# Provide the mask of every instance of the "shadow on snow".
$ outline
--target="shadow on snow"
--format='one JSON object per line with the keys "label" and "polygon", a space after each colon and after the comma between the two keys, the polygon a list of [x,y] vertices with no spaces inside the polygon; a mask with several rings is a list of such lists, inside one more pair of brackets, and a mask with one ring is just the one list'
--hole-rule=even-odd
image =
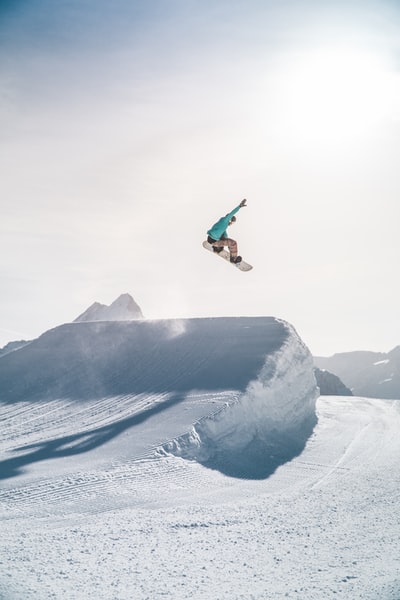
{"label": "shadow on snow", "polygon": [[264,441],[256,437],[246,446],[242,448],[231,448],[227,450],[216,447],[210,458],[204,461],[198,461],[206,467],[223,473],[233,478],[260,480],[268,478],[282,465],[289,462],[302,453],[308,440],[312,433],[317,421],[316,417],[310,419],[299,429],[275,433],[271,432]]}
{"label": "shadow on snow", "polygon": [[175,395],[167,400],[140,413],[111,424],[80,433],[57,438],[52,440],[44,441],[17,449],[22,451],[31,450],[27,453],[17,457],[0,461],[0,480],[17,476],[23,472],[23,468],[41,461],[73,456],[88,452],[97,448],[129,429],[139,425],[154,416],[183,401],[185,396]]}

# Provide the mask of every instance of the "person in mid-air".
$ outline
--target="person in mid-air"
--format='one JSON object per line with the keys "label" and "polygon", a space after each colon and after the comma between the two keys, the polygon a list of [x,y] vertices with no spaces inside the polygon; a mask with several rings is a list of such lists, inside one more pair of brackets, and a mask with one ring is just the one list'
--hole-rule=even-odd
{"label": "person in mid-air", "polygon": [[238,255],[238,250],[236,241],[228,237],[226,228],[236,221],[236,217],[234,216],[241,208],[246,206],[246,199],[243,199],[238,206],[225,216],[219,219],[207,232],[208,236],[207,240],[213,247],[213,251],[218,253],[221,252],[224,246],[228,246],[230,254],[230,262],[237,264],[242,261],[242,257]]}

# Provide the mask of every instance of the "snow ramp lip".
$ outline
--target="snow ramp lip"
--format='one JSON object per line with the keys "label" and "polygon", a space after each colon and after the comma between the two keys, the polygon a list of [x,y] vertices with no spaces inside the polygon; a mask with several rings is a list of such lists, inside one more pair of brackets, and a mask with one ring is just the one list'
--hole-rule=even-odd
{"label": "snow ramp lip", "polygon": [[161,453],[172,454],[190,460],[196,460],[205,466],[222,472],[230,476],[249,479],[264,479],[271,475],[278,467],[301,453],[311,434],[317,421],[315,405],[319,393],[314,374],[312,357],[308,349],[291,326],[286,324],[289,334],[278,350],[272,352],[265,356],[264,363],[256,378],[248,383],[245,391],[235,400],[216,412],[204,417],[195,424],[189,432],[164,444],[160,449]]}

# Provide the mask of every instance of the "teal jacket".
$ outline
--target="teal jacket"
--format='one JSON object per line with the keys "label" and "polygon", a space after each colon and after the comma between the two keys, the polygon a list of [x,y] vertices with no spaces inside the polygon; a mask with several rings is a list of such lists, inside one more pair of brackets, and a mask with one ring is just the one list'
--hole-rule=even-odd
{"label": "teal jacket", "polygon": [[226,230],[231,219],[240,209],[242,207],[239,205],[225,216],[219,219],[206,233],[214,240],[219,240],[222,238],[228,238]]}

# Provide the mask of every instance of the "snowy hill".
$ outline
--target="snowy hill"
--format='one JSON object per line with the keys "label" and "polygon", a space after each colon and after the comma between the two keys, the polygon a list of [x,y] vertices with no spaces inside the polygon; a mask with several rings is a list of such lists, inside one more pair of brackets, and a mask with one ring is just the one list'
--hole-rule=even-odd
{"label": "snowy hill", "polygon": [[291,326],[279,319],[261,317],[113,322],[80,322],[60,326],[0,360],[0,480],[1,548],[0,597],[9,600],[69,598],[94,600],[203,599],[233,600],[294,598],[312,600],[346,598],[398,600],[400,593],[398,570],[400,527],[393,515],[398,507],[400,402],[347,397],[318,398],[312,356]]}
{"label": "snowy hill", "polygon": [[[286,323],[270,318],[220,318],[162,321],[134,321],[127,323],[80,323],[64,325],[47,332],[28,346],[3,358],[0,365],[0,386],[4,403],[34,402],[48,406],[50,401],[85,402],[108,405],[107,398],[112,398],[116,408],[126,407],[128,414],[135,414],[145,398],[152,411],[176,415],[170,428],[161,420],[153,444],[167,443],[164,450],[214,465],[233,474],[262,477],[276,467],[277,462],[270,463],[265,458],[275,446],[282,447],[281,436],[291,440],[279,453],[278,463],[300,451],[310,434],[315,423],[315,402],[317,391],[311,355],[292,328]],[[125,420],[119,421],[107,430],[107,436],[129,427],[129,416],[124,414]],[[93,447],[103,440],[98,431],[92,440]],[[201,402],[193,403],[193,395],[201,398]]]}
{"label": "snowy hill", "polygon": [[377,398],[400,399],[400,345],[387,353],[361,351],[339,353],[329,357],[315,357],[314,362],[317,367],[328,370],[338,376],[346,386],[350,388],[354,395]]}
{"label": "snowy hill", "polygon": [[94,302],[88,309],[74,320],[74,322],[101,321],[126,321],[130,320],[143,319],[142,311],[130,294],[122,294],[109,306],[102,304],[98,302]]}

